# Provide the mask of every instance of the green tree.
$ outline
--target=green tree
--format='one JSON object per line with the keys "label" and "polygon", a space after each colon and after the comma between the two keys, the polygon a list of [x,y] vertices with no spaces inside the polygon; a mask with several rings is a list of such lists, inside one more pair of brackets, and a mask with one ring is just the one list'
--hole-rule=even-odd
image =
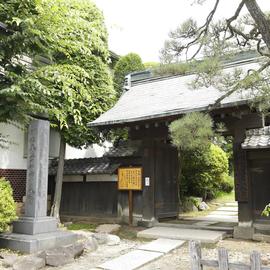
{"label": "green tree", "polygon": [[[216,196],[218,192],[223,191],[224,187],[227,189],[228,187],[228,181],[229,177],[228,172],[228,158],[225,152],[217,145],[211,144],[209,148],[188,150],[183,152],[182,167],[183,176],[180,185],[180,189],[182,197],[189,196],[194,196],[203,197],[204,200],[211,199]],[[231,185],[229,190],[225,191],[231,191],[234,186]]]}
{"label": "green tree", "polygon": [[138,54],[134,53],[130,53],[120,58],[115,67],[114,72],[114,87],[117,93],[117,96],[120,97],[123,92],[123,87],[125,79],[125,76],[129,74],[130,73],[137,71],[141,71],[145,69],[140,56]]}
{"label": "green tree", "polygon": [[[194,18],[189,19],[173,31],[169,32],[169,38],[165,43],[161,53],[161,57],[164,62],[177,62],[185,57],[189,60],[193,60],[200,56],[205,56],[208,60],[205,62],[198,62],[198,68],[194,86],[206,86],[213,85],[220,90],[223,91],[223,95],[217,99],[213,107],[218,106],[222,100],[237,91],[241,91],[246,89],[250,89],[250,94],[253,99],[252,106],[256,105],[259,110],[267,112],[269,108],[270,90],[269,85],[270,47],[270,22],[268,13],[263,12],[256,0],[238,0],[238,7],[232,12],[232,16],[221,21],[214,18],[222,0],[215,0],[213,8],[210,11],[205,22],[200,27]],[[222,71],[222,64],[219,63],[226,57],[230,57],[242,50],[251,49],[257,50],[258,54],[264,57],[258,68],[247,72],[237,68],[233,73],[227,74]],[[200,4],[206,1],[198,0],[196,2]],[[243,11],[246,7],[247,14],[243,15]]]}
{"label": "green tree", "polygon": [[[34,53],[28,46],[18,53],[23,56],[29,56],[33,62],[30,68],[25,68],[23,73],[16,73],[16,80],[11,81],[3,93],[5,97],[18,95],[13,100],[16,107],[21,97],[28,106],[23,115],[32,112],[46,112],[49,116],[52,126],[60,132],[61,140],[59,154],[59,162],[56,180],[56,189],[52,211],[52,215],[59,218],[65,150],[66,143],[76,147],[81,147],[89,143],[99,141],[99,135],[86,127],[87,123],[93,120],[110,107],[114,100],[114,94],[110,72],[108,68],[108,58],[109,54],[107,40],[107,33],[102,14],[91,1],[79,0],[75,1],[69,0],[36,0],[33,16],[25,15],[25,20],[31,19],[28,32],[24,33],[24,21],[15,18],[21,29],[22,35],[31,33],[26,37],[37,41],[38,47]],[[15,10],[19,6],[23,6],[23,10],[28,8],[27,3],[32,1],[10,0]],[[18,33],[11,30],[9,35],[12,40]],[[46,56],[46,61],[40,61],[40,56]],[[14,14],[10,10],[10,16],[14,22]],[[15,45],[7,40],[6,46]],[[7,18],[4,22],[10,27]],[[11,64],[14,59],[10,57]]]}
{"label": "green tree", "polygon": [[[194,112],[188,114],[184,116],[180,119],[176,120],[170,124],[169,128],[172,144],[177,147],[178,151],[179,163],[180,167],[179,174],[179,183],[181,183],[182,175],[183,153],[185,151],[203,150],[202,151],[209,149],[212,136],[213,138],[212,121],[209,115],[198,112]],[[179,187],[178,194],[179,198],[179,202],[181,201],[180,190],[180,185],[177,186]]]}

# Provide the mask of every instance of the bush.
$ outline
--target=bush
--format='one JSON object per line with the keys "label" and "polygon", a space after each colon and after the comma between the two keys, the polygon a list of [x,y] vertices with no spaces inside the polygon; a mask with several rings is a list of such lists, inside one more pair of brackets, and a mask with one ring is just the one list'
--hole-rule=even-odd
{"label": "bush", "polygon": [[225,176],[220,184],[220,190],[223,192],[229,193],[233,191],[232,190],[234,189],[234,182],[232,177],[228,175],[225,175]]}
{"label": "bush", "polygon": [[209,148],[193,150],[189,151],[183,151],[183,157],[182,172],[183,176],[180,184],[181,196],[194,196],[201,197],[205,200],[215,198],[220,190],[222,185],[225,189],[229,190],[230,189],[227,184],[228,182],[228,158],[225,152],[218,146],[212,144]]}
{"label": "bush", "polygon": [[3,232],[7,230],[10,223],[17,218],[16,213],[16,205],[12,196],[13,192],[10,183],[3,178],[0,178],[0,232]]}

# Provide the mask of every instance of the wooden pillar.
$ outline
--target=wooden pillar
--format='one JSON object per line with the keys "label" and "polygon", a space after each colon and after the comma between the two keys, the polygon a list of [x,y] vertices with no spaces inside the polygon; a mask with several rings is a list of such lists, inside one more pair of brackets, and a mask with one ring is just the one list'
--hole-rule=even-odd
{"label": "wooden pillar", "polygon": [[240,125],[235,129],[233,150],[234,158],[234,169],[235,185],[236,199],[238,202],[238,217],[239,221],[238,225],[234,230],[234,238],[251,239],[254,232],[253,224],[252,205],[251,194],[250,181],[248,176],[247,167],[247,155],[246,150],[242,150],[241,144],[245,138],[245,129]]}
{"label": "wooden pillar", "polygon": [[[147,140],[143,141],[143,157],[142,161],[143,167],[143,187],[142,218],[142,223],[141,225],[149,227],[153,226],[156,220],[155,219],[155,197],[154,199],[155,189],[155,144],[154,140]],[[144,185],[144,184],[146,176],[147,177],[149,177],[150,183],[149,187]]]}

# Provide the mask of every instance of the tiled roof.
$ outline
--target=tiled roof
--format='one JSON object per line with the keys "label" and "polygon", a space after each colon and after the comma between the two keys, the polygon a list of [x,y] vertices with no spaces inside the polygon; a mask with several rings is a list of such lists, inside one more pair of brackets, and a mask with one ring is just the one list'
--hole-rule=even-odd
{"label": "tiled roof", "polygon": [[[123,94],[113,108],[103,114],[97,119],[89,124],[89,126],[103,126],[129,123],[133,122],[184,114],[193,111],[202,111],[207,109],[209,105],[214,104],[216,100],[224,94],[212,86],[208,88],[204,87],[194,90],[189,87],[189,84],[194,80],[195,76],[193,73],[193,75],[177,76],[144,80],[131,86],[130,90]],[[248,98],[246,94],[235,93],[222,100],[220,107],[231,107],[246,103]],[[238,65],[245,70],[255,69],[258,65],[256,62],[248,61],[246,63],[242,63]],[[232,72],[234,67],[226,68],[226,72]]]}
{"label": "tiled roof", "polygon": [[[120,164],[115,163],[111,163],[108,159],[104,158],[82,158],[80,159],[71,159],[65,160],[64,167],[64,175],[74,175],[79,174],[83,175],[90,174],[113,174],[117,169],[120,165]],[[49,168],[49,175],[56,175],[58,162],[59,161],[53,160]]]}
{"label": "tiled roof", "polygon": [[248,130],[246,133],[246,138],[244,142],[242,144],[242,148],[245,149],[251,149],[266,148],[270,148],[270,127],[264,127],[264,128]]}
{"label": "tiled roof", "polygon": [[114,147],[113,145],[105,155],[107,157],[121,157],[138,156],[139,154],[140,142],[138,141],[124,141],[119,143],[119,145],[115,146]]}

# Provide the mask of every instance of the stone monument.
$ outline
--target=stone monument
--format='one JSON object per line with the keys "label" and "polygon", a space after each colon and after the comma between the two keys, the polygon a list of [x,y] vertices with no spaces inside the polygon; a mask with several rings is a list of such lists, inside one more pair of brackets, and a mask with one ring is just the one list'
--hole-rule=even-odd
{"label": "stone monument", "polygon": [[57,221],[55,218],[47,216],[47,204],[48,170],[49,146],[49,137],[50,125],[48,120],[44,119],[35,119],[30,122],[28,133],[28,143],[27,166],[26,198],[25,207],[25,214],[16,221],[13,222],[13,233],[0,234],[0,247],[10,248],[8,249],[17,250],[26,253],[32,253],[62,245],[73,243],[76,239],[76,235],[70,232],[59,230],[57,228]]}

